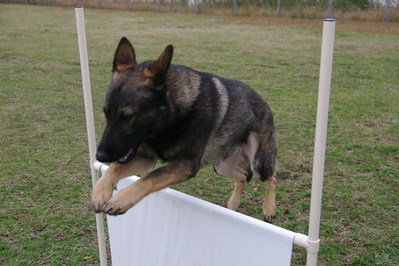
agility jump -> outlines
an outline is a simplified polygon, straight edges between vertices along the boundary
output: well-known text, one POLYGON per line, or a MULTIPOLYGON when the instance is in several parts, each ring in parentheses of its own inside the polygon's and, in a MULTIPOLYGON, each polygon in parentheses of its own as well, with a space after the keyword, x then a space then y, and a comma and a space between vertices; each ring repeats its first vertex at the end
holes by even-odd
MULTIPOLYGON (((291 260, 292 244, 298 245, 307 249, 307 266, 317 265, 317 254, 320 246, 319 232, 327 127, 335 27, 335 19, 326 19, 323 26, 323 30, 316 131, 310 215, 309 230, 308 236, 271 225, 258 220, 170 189, 163 189, 148 196, 125 214, 117 217, 107 216, 111 249, 112 265, 232 265, 289 265, 291 260), (246 247, 239 243, 252 243, 246 247)), ((99 178, 99 172, 106 172, 107 166, 96 161, 96 146, 91 95, 84 17, 82 7, 75 7, 84 96, 89 147, 91 175, 94 185, 99 178)), ((103 219, 102 214, 97 213, 96 219, 101 265, 107 265, 103 219)), ((119 181, 118 190, 137 181, 138 177, 130 177, 119 181)))

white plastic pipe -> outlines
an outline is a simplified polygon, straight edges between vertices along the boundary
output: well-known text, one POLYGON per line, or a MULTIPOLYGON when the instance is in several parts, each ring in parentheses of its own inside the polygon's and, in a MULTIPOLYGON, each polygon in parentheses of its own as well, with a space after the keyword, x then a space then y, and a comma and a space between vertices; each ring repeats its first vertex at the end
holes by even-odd
POLYGON ((294 238, 293 244, 298 245, 296 246, 300 246, 304 248, 308 248, 309 245, 308 240, 308 236, 300 233, 296 233, 295 237, 294 238))
POLYGON ((312 266, 317 265, 317 254, 319 250, 319 243, 320 245, 319 235, 322 197, 325 157, 328 118, 330 91, 331 85, 332 65, 334 44, 335 28, 335 19, 325 19, 323 26, 321 57, 319 83, 319 88, 317 108, 317 114, 315 140, 312 184, 312 188, 310 212, 309 232, 308 237, 307 260, 307 266, 312 266))
POLYGON ((98 171, 103 173, 104 174, 105 172, 108 168, 109 167, 105 164, 97 161, 94 164, 94 168, 98 171))
MULTIPOLYGON (((87 131, 88 137, 90 160, 90 166, 93 186, 99 178, 99 172, 95 169, 94 164, 96 161, 95 157, 96 151, 96 146, 94 124, 92 102, 90 79, 89 70, 87 48, 85 26, 83 7, 77 6, 75 8, 75 12, 78 36, 79 49, 81 69, 83 88, 85 110, 87 131)), ((97 229, 100 258, 100 262, 101 266, 107 266, 107 258, 105 245, 104 224, 103 214, 96 214, 96 225, 97 229)))

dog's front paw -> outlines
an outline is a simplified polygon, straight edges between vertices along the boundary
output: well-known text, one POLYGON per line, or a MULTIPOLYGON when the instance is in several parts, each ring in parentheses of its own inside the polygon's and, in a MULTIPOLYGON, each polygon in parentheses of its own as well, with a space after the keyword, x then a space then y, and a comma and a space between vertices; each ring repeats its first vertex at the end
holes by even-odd
POLYGON ((102 178, 100 178, 96 183, 94 186, 92 193, 91 198, 92 205, 94 210, 98 213, 103 211, 104 206, 108 200, 112 197, 113 190, 115 189, 115 184, 114 184, 106 179, 102 178))
POLYGON ((111 215, 118 215, 123 214, 137 203, 138 201, 135 196, 129 193, 127 189, 123 189, 113 196, 106 202, 101 211, 104 213, 111 215))
POLYGON ((109 215, 120 215, 125 213, 130 207, 128 207, 121 202, 115 201, 113 201, 112 199, 106 203, 102 209, 102 212, 109 215))
POLYGON ((111 215, 118 215, 123 214, 138 203, 140 201, 147 195, 149 194, 144 188, 144 187, 139 185, 140 179, 133 184, 121 190, 117 193, 112 196, 105 204, 101 211, 104 213, 111 215))

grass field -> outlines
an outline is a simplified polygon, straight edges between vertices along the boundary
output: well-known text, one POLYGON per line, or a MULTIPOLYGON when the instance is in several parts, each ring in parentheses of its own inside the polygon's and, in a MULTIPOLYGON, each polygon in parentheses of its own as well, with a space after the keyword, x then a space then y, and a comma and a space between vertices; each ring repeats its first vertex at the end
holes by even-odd
MULTIPOLYGON (((0 139, 1 156, 0 167, 0 265, 98 265, 95 222, 89 201, 91 187, 74 10, 70 8, 58 8, 0 4, 0 106, 1 110, 0 139)), ((164 14, 154 13, 90 10, 86 9, 85 14, 97 135, 101 135, 104 122, 102 104, 110 76, 112 55, 121 36, 127 36, 135 46, 139 61, 156 58, 170 42, 175 46, 174 63, 184 64, 194 68, 245 81, 267 99, 273 110, 278 133, 279 164, 278 211, 274 224, 298 232, 307 234, 310 193, 322 22, 290 19, 240 18, 168 13, 164 14)), ((337 23, 336 36, 321 231, 320 265, 399 265, 399 109, 399 32, 395 24, 351 22, 337 23)), ((197 178, 174 188, 224 206, 232 190, 232 185, 229 179, 216 176, 210 167, 204 167, 197 178)), ((246 188, 239 211, 257 218, 261 218, 261 203, 264 191, 263 184, 255 179, 246 188)), ((303 265, 307 254, 302 248, 295 247, 292 265, 303 265)))

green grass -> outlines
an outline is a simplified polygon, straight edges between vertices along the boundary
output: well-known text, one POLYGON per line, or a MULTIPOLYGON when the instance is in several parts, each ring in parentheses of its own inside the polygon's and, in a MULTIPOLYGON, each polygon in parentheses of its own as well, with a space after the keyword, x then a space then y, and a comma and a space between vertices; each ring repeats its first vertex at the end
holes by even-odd
MULTIPOLYGON (((1 110, 0 139, 1 156, 0 167, 0 265, 98 265, 95 222, 89 201, 91 187, 74 10, 70 8, 58 8, 0 4, 0 106, 1 110)), ((267 99, 273 110, 278 133, 279 165, 278 209, 275 225, 306 234, 308 223, 321 36, 321 24, 302 20, 235 18, 169 13, 150 13, 92 10, 85 9, 85 15, 97 136, 101 136, 104 120, 101 109, 110 74, 112 56, 120 37, 127 36, 135 46, 139 61, 156 58, 170 42, 176 47, 173 62, 187 65, 194 68, 245 81, 267 99)), ((353 22, 337 24, 331 99, 321 229, 320 265, 399 265, 399 209, 399 145, 398 141, 399 123, 399 35, 386 24, 353 22)), ((232 185, 229 179, 216 176, 210 167, 204 167, 198 177, 174 188, 224 206, 232 190, 232 185)), ((260 219, 264 188, 262 183, 255 179, 246 188, 239 211, 260 219)), ((293 265, 303 265, 307 254, 302 248, 294 247, 293 265)))

